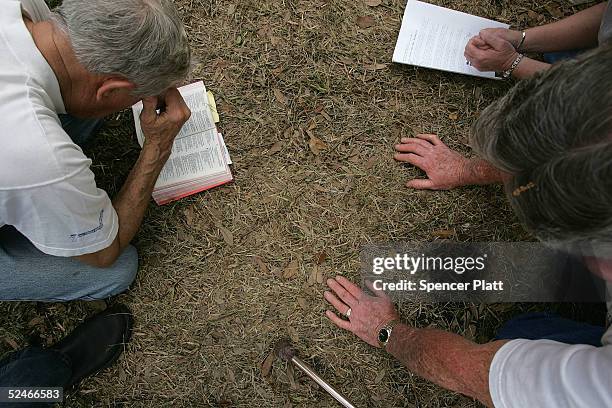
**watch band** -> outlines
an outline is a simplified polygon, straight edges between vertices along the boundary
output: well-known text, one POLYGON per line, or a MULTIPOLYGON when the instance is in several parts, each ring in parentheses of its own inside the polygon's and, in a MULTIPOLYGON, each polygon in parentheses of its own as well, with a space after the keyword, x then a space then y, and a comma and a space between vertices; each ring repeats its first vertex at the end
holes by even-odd
POLYGON ((502 73, 502 78, 506 79, 510 78, 510 77, 515 69, 520 63, 525 55, 521 54, 520 52, 512 64, 510 68, 502 73))
POLYGON ((516 48, 516 51, 520 52, 520 50, 524 43, 526 38, 526 31, 522 31, 522 37, 520 42, 516 48))
POLYGON ((391 337, 392 332, 394 327, 401 321, 397 319, 395 319, 383 325, 379 330, 377 336, 378 344, 384 351, 391 337))

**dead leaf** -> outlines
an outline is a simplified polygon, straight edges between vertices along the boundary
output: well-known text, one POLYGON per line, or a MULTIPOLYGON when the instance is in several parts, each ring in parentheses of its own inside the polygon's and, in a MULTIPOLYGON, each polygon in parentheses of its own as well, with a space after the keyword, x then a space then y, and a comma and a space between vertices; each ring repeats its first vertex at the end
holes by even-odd
POLYGON ((230 4, 227 9, 227 14, 229 15, 233 15, 235 13, 236 9, 236 5, 232 4, 230 4))
POLYGON ((219 228, 221 232, 223 238, 226 243, 227 244, 231 246, 232 244, 233 246, 233 235, 230 230, 222 226, 219 226, 219 228))
POLYGON ((317 267, 317 275, 316 280, 318 284, 322 284, 324 280, 323 271, 323 269, 319 267, 318 269, 317 267))
POLYGON ((273 155, 278 152, 281 151, 284 145, 284 141, 277 141, 277 142, 273 144, 268 153, 271 155, 273 155))
POLYGON ((365 165, 365 168, 368 170, 372 169, 376 163, 377 162, 377 158, 374 156, 368 159, 365 165))
POLYGON ((316 255, 316 259, 315 262, 319 265, 323 264, 326 260, 327 258, 327 254, 325 250, 322 251, 316 255))
POLYGON ((310 136, 309 145, 310 149, 314 155, 318 155, 323 151, 327 149, 327 147, 326 143, 322 141, 322 140, 311 134, 310 136))
POLYGON ((278 103, 279 103, 286 106, 288 103, 287 99, 283 93, 280 89, 275 88, 273 91, 275 97, 278 103))
POLYGON ((34 318, 28 323, 28 327, 32 328, 33 327, 37 326, 42 325, 44 324, 44 320, 42 317, 38 316, 34 318))
POLYGON ((299 305, 304 311, 308 311, 308 303, 306 299, 302 297, 298 297, 297 300, 297 301, 299 305))
POLYGON ((273 351, 268 354, 268 355, 264 360, 261 365, 261 371, 262 377, 266 378, 270 375, 272 368, 274 362, 276 358, 274 351, 273 351))
POLYGON ((291 326, 288 326, 287 329, 288 334, 291 339, 292 342, 295 343, 299 343, 299 336, 296 329, 291 326))
POLYGON ((7 343, 13 350, 17 350, 19 349, 19 345, 11 338, 9 337, 5 337, 4 339, 5 343, 7 343))
POLYGON ((443 238, 450 238, 454 236, 455 236, 456 232, 454 229, 448 229, 450 230, 444 229, 442 230, 437 230, 432 232, 431 235, 436 237, 443 238))
POLYGON ((258 267, 263 274, 266 275, 270 273, 270 271, 263 258, 259 257, 261 256, 254 256, 252 257, 253 261, 258 267))
POLYGON ((369 70, 373 70, 377 71, 378 70, 382 70, 387 68, 389 64, 383 64, 375 63, 373 64, 364 66, 369 70))
POLYGON ((311 273, 308 278, 307 283, 310 286, 314 285, 317 282, 318 268, 319 270, 318 265, 315 265, 312 270, 311 273))
POLYGON ((382 4, 382 0, 366 0, 366 5, 370 6, 371 7, 376 7, 381 5, 382 4))
POLYGON ((455 121, 458 119, 458 114, 455 112, 449 114, 449 119, 455 121))
POLYGON ((380 384, 385 376, 386 374, 386 370, 382 369, 377 375, 374 380, 375 384, 380 384))
POLYGON ((356 22, 359 27, 363 29, 365 29, 371 27, 375 25, 375 21, 373 17, 368 15, 369 16, 364 16, 358 17, 356 22))
POLYGON ((298 273, 299 268, 299 264, 297 260, 292 260, 287 266, 284 270, 282 276, 285 279, 290 279, 295 277, 298 273))
POLYGON ((287 376, 289 380, 291 388, 294 389, 298 389, 299 387, 297 382, 295 378, 295 376, 293 364, 288 364, 287 367, 287 376))
POLYGON ((186 222, 188 226, 192 226, 193 225, 194 217, 194 209, 193 205, 188 207, 184 210, 184 213, 186 221, 186 222))

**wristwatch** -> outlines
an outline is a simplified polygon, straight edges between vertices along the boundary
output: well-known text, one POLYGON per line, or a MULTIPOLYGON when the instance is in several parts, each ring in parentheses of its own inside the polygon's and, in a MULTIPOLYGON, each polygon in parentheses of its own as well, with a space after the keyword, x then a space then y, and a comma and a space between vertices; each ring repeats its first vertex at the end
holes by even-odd
POLYGON ((379 330, 377 338, 380 347, 384 350, 386 347, 391 337, 392 332, 394 327, 401 322, 398 320, 393 320, 388 323, 382 326, 379 330))

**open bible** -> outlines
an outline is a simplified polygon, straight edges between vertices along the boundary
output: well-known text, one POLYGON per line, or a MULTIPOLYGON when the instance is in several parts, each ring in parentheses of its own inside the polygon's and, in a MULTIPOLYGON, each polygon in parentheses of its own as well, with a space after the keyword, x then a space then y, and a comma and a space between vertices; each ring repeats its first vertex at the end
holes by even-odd
POLYGON ((408 0, 405 11, 400 32, 393 57, 393 62, 482 77, 491 78, 496 77, 494 72, 480 72, 468 64, 464 56, 464 49, 470 39, 485 28, 508 28, 509 25, 457 11, 433 5, 417 0, 408 0))
MULTIPOLYGON (((230 182, 233 178, 229 165, 231 161, 222 136, 217 129, 213 115, 214 99, 210 98, 202 81, 179 88, 180 92, 191 111, 191 116, 175 139, 171 155, 161 172, 154 188, 153 197, 157 204, 162 205, 199 192, 230 182)), ((138 142, 143 147, 145 136, 142 131, 139 118, 143 108, 142 101, 132 106, 138 142)))

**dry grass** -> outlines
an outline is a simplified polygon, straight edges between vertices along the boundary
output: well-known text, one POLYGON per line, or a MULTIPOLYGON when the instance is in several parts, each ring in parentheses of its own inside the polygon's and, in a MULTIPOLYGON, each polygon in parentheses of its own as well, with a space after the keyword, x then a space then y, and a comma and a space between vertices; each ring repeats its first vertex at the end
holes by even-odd
MULTIPOLYGON (((118 298, 134 310, 137 320, 134 340, 117 366, 86 382, 68 401, 67 406, 101 406, 336 407, 335 403, 321 390, 298 374, 287 373, 286 365, 276 361, 270 379, 262 379, 259 366, 278 337, 289 334, 305 358, 360 407, 392 406, 401 407, 476 406, 473 401, 443 390, 406 372, 397 362, 334 327, 324 318, 323 284, 307 282, 320 253, 327 254, 321 267, 325 278, 339 273, 359 280, 359 250, 364 243, 393 240, 432 240, 434 230, 455 229, 457 241, 508 241, 529 239, 507 206, 500 187, 471 187, 449 192, 415 192, 402 185, 420 172, 392 161, 392 145, 401 137, 420 132, 438 133, 447 144, 468 154, 467 139, 471 123, 488 103, 505 92, 508 84, 389 64, 401 20, 404 0, 383 0, 381 7, 368 7, 363 0, 255 1, 179 0, 198 61, 193 78, 202 79, 216 94, 222 119, 221 126, 235 163, 233 184, 163 207, 151 206, 136 242, 141 254, 142 269, 132 290, 118 298), (316 156, 309 147, 310 133, 328 146, 316 156), (376 25, 364 30, 357 28, 357 17, 373 15, 376 25), (279 276, 292 260, 298 264, 298 274, 289 280, 279 276), (252 261, 257 255, 266 264, 263 268, 252 261)), ((64 305, 6 304, 0 306, 0 353, 26 344, 29 335, 35 333, 52 342, 101 305, 76 302, 64 305)), ((429 305, 403 304, 400 309, 405 320, 421 327, 432 325, 486 342, 503 319, 518 310, 519 306, 429 305)), ((89 150, 101 185, 111 193, 117 190, 138 153, 129 116, 123 113, 89 150)), ((498 1, 435 1, 440 4, 525 27, 554 18, 556 2, 498 1)))

